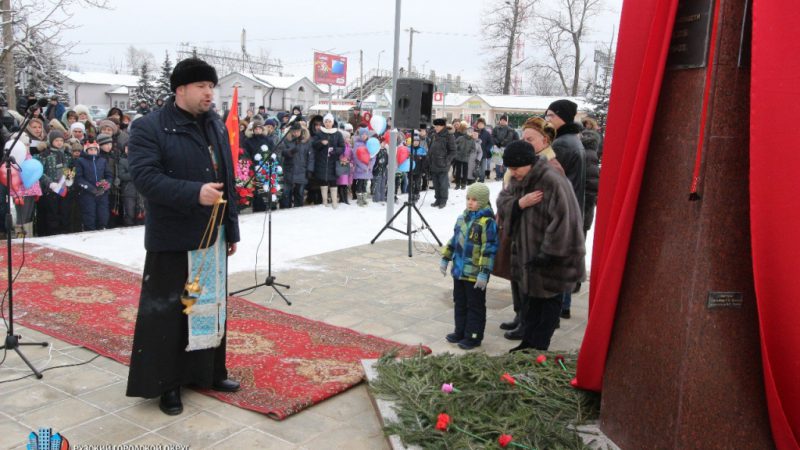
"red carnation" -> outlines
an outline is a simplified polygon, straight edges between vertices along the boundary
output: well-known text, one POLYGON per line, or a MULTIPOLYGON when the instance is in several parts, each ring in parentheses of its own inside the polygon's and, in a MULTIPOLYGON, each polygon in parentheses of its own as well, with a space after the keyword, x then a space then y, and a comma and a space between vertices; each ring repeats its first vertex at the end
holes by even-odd
POLYGON ((450 417, 449 415, 445 413, 440 413, 437 418, 437 422, 435 428, 440 431, 447 431, 447 429, 450 423, 450 417))
POLYGON ((501 376, 501 380, 506 382, 512 385, 515 385, 516 383, 516 379, 515 381, 514 377, 507 373, 505 373, 501 376))
POLYGON ((541 365, 545 365, 546 367, 547 358, 543 353, 536 358, 536 363, 541 365))
POLYGON ((512 442, 513 438, 511 435, 507 434, 501 434, 498 438, 498 442, 501 447, 505 448, 512 442))
POLYGON ((564 363, 565 359, 564 356, 559 354, 560 355, 556 355, 554 359, 561 367, 565 372, 567 369, 564 363))

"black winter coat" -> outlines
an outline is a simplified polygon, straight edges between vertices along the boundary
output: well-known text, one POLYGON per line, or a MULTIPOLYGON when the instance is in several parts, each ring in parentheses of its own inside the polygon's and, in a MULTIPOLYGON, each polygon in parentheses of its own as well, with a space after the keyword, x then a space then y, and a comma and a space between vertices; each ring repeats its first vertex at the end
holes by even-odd
POLYGON ((75 162, 76 175, 75 176, 75 184, 79 187, 81 194, 88 193, 93 195, 99 192, 96 183, 104 179, 111 186, 113 182, 113 176, 105 158, 96 155, 91 156, 84 152, 75 162))
POLYGON ((286 137, 280 147, 280 153, 282 156, 283 162, 284 184, 305 184, 308 182, 307 173, 313 171, 314 167, 314 153, 311 142, 310 133, 305 128, 297 140, 291 133, 286 137))
POLYGON ((244 141, 243 147, 248 158, 253 161, 256 154, 262 154, 262 157, 266 156, 271 150, 274 150, 274 146, 272 140, 265 135, 254 135, 252 137, 248 138, 244 141), (262 150, 262 145, 267 145, 267 151, 262 150))
POLYGON ((494 141, 492 136, 486 128, 484 128, 479 131, 478 139, 479 139, 481 143, 481 147, 483 151, 483 158, 486 159, 491 158, 491 152, 494 145, 494 141))
POLYGON ((314 176, 316 180, 323 182, 335 182, 337 178, 335 168, 338 163, 339 157, 345 152, 345 146, 343 136, 338 130, 334 129, 332 133, 326 133, 322 127, 319 132, 315 134, 312 140, 312 146, 314 150, 314 176), (323 144, 322 140, 327 140, 328 144, 323 144))
POLYGON ((580 137, 585 152, 586 172, 586 180, 585 193, 587 208, 590 203, 595 206, 599 185, 599 174, 600 172, 598 152, 602 138, 596 131, 590 130, 582 130, 580 137))
POLYGON ((117 168, 117 177, 120 181, 120 188, 121 196, 125 198, 133 198, 137 197, 137 192, 133 181, 133 177, 131 173, 129 161, 127 157, 123 157, 118 161, 117 168))
POLYGON ((455 140, 452 134, 451 135, 445 127, 441 132, 431 134, 430 143, 428 154, 429 167, 431 173, 447 172, 455 155, 456 149, 455 140))
MULTIPOLYGON (((219 178, 224 184, 223 195, 228 202, 222 222, 225 226, 227 243, 239 242, 238 210, 235 206, 238 199, 234 182, 230 147, 226 128, 217 114, 211 111, 203 115, 201 122, 206 133, 201 132, 200 125, 178 109, 172 96, 162 108, 134 121, 131 125, 128 157, 135 186, 146 201, 145 250, 157 252, 196 250, 199 246, 202 236, 211 216, 212 207, 199 205, 199 194, 203 184, 217 181, 208 145, 212 145, 219 161, 217 171, 219 178)), ((216 242, 216 229, 211 242, 216 242)))
POLYGON ((582 212, 585 204, 585 182, 586 174, 584 148, 579 136, 580 131, 580 126, 573 123, 563 125, 563 126, 557 130, 557 136, 551 145, 556 154, 556 158, 563 168, 567 177, 571 183, 582 212))
POLYGON ((513 129, 507 126, 498 126, 493 129, 492 133, 492 137, 495 145, 501 148, 505 148, 511 142, 519 139, 518 133, 513 129))

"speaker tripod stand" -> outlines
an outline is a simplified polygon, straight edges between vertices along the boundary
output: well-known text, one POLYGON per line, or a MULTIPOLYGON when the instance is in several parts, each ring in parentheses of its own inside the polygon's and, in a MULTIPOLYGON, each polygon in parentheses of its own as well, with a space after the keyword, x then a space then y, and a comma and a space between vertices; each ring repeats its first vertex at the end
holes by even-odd
MULTIPOLYGON (((413 234, 428 229, 440 247, 443 245, 416 205, 415 200, 416 196, 413 170, 417 163, 416 158, 416 152, 412 146, 410 158, 412 163, 409 170, 409 181, 408 198, 401 207, 382 228, 372 240, 370 243, 374 244, 375 242, 385 230, 390 229, 408 237, 408 256, 413 257, 412 251, 413 247, 412 240, 413 234), (406 229, 402 230, 393 226, 394 220, 405 210, 407 214, 406 221, 406 229), (422 228, 412 229, 412 211, 416 212, 423 224, 422 228)), ((388 195, 394 195, 393 192, 388 195)))

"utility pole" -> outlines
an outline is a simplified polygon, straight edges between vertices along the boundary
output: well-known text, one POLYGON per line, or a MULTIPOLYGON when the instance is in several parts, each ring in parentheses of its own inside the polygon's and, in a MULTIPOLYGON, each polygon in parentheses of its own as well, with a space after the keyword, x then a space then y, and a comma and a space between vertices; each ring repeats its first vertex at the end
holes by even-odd
POLYGON ((2 64, 4 72, 4 83, 7 102, 9 109, 15 109, 17 105, 16 93, 15 70, 13 55, 13 26, 11 8, 11 0, 3 0, 0 4, 2 8, 2 14, 3 28, 2 33, 3 37, 4 49, 2 64))
POLYGON ((359 63, 360 68, 359 87, 359 105, 363 100, 363 50, 360 50, 359 63))
POLYGON ((409 76, 411 76, 412 70, 412 63, 413 41, 413 37, 414 33, 420 33, 420 31, 416 30, 412 27, 411 27, 406 31, 409 31, 410 35, 409 45, 408 66, 408 72, 409 76))

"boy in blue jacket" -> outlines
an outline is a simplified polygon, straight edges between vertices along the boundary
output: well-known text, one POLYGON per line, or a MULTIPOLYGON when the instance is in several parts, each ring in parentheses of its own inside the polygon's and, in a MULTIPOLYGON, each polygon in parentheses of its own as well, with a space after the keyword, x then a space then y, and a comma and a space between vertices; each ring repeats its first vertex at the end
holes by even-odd
POLYGON ((451 273, 454 280, 453 294, 455 330, 446 336, 447 342, 456 343, 461 349, 469 350, 481 345, 486 321, 486 288, 490 273, 493 269, 498 246, 498 233, 493 211, 489 202, 490 190, 484 183, 473 183, 467 190, 467 208, 457 219, 453 236, 445 247, 440 264, 440 270, 446 277, 449 261, 453 261, 451 273))
POLYGON ((106 228, 109 220, 109 190, 113 181, 113 175, 104 158, 98 156, 99 146, 97 142, 92 141, 85 144, 84 152, 75 163, 75 180, 80 190, 78 201, 80 207, 84 231, 102 230, 106 228))

